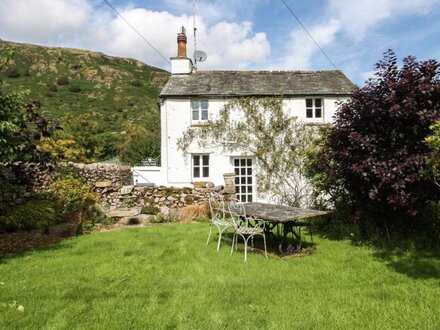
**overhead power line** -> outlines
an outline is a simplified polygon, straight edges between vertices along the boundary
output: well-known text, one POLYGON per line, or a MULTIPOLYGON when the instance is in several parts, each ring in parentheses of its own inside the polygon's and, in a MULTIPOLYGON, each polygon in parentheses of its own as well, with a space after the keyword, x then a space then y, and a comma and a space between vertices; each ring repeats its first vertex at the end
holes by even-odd
POLYGON ((104 1, 122 20, 135 32, 154 50, 157 54, 169 64, 171 64, 171 62, 156 49, 143 35, 139 32, 122 16, 112 5, 108 0, 104 0, 104 1))
POLYGON ((337 68, 336 66, 327 54, 314 38, 299 18, 293 11, 286 2, 285 0, 281 0, 290 12, 300 25, 310 38, 316 45, 327 59, 333 67, 333 68, 337 70, 337 68))

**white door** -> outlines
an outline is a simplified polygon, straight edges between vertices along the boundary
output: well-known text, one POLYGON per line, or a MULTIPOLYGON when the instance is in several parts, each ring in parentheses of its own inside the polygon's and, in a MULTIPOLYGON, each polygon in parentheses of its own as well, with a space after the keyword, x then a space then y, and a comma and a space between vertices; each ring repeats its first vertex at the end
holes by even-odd
POLYGON ((233 158, 232 163, 234 168, 235 178, 235 182, 237 197, 241 202, 252 202, 255 200, 254 195, 255 178, 254 177, 254 160, 250 157, 241 157, 239 158, 233 158))

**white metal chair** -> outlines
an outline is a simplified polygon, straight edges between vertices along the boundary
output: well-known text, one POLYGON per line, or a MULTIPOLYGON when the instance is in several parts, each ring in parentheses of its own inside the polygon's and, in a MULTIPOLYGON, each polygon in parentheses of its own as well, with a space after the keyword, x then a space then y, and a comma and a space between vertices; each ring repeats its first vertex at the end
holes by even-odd
POLYGON ((211 217, 210 218, 210 228, 206 245, 209 243, 212 231, 213 225, 218 229, 219 237, 218 235, 217 251, 219 250, 221 242, 222 234, 228 230, 228 228, 233 228, 233 224, 230 219, 226 218, 225 203, 222 197, 215 198, 212 194, 209 194, 208 199, 211 217))
POLYGON ((238 240, 239 235, 243 240, 245 245, 244 250, 244 261, 248 260, 247 259, 247 250, 250 238, 253 247, 253 238, 258 235, 263 237, 265 255, 266 259, 268 258, 267 253, 266 241, 265 232, 265 222, 261 220, 257 219, 251 219, 246 216, 245 208, 243 204, 239 201, 237 199, 228 201, 228 208, 229 212, 234 228, 234 232, 232 244, 231 249, 231 256, 234 250, 234 244, 237 250, 238 240), (252 220, 254 223, 250 224, 252 220))

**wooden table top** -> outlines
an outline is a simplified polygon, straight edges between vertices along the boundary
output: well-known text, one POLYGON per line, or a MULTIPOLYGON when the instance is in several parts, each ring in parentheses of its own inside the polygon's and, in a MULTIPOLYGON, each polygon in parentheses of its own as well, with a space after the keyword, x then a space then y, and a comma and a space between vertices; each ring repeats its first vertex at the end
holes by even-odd
POLYGON ((243 204, 245 208, 247 216, 257 219, 261 219, 266 221, 282 223, 292 221, 303 218, 313 217, 326 214, 328 212, 323 211, 293 207, 286 206, 273 204, 252 202, 253 203, 245 203, 243 204))

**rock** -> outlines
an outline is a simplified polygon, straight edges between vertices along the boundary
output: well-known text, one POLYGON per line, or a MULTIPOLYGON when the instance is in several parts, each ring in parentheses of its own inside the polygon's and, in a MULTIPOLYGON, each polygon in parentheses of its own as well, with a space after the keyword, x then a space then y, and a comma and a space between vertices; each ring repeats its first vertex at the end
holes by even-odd
POLYGON ((176 208, 173 208, 169 210, 169 218, 170 218, 177 221, 178 219, 179 221, 181 213, 180 209, 176 208))
POLYGON ((48 232, 49 232, 49 236, 54 237, 70 237, 75 236, 80 233, 79 232, 80 227, 78 224, 72 223, 64 223, 53 226, 50 226, 48 232))
POLYGON ((140 214, 140 208, 134 208, 130 209, 120 209, 112 210, 110 213, 110 217, 122 218, 127 217, 131 217, 140 214))
POLYGON ((207 188, 211 189, 215 187, 214 183, 210 182, 207 182, 205 186, 207 188))
POLYGON ((145 224, 143 225, 154 222, 155 218, 155 215, 149 214, 141 214, 136 216, 139 220, 140 224, 145 224))
POLYGON ((104 181, 99 181, 95 182, 95 187, 98 188, 106 188, 112 186, 112 181, 110 180, 106 180, 104 181))
POLYGON ((164 206, 163 206, 161 207, 160 208, 160 213, 163 217, 168 218, 170 215, 170 209, 168 207, 164 206))
POLYGON ((223 188, 223 186, 219 185, 220 186, 216 186, 212 187, 212 191, 217 192, 221 191, 223 188))
POLYGON ((192 183, 195 189, 200 188, 206 188, 208 182, 201 181, 197 181, 192 183))
POLYGON ((120 191, 120 193, 121 195, 125 195, 129 194, 133 191, 134 187, 133 185, 129 185, 127 186, 123 186, 120 191))

